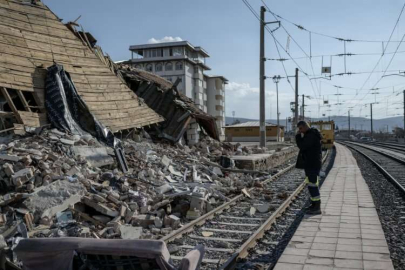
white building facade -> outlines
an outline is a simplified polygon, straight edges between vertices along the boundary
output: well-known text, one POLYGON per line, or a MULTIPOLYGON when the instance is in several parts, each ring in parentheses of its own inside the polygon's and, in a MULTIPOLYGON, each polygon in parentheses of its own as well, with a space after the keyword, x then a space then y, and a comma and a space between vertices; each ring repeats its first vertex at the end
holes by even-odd
MULTIPOLYGON (((229 80, 222 76, 215 76, 204 74, 210 69, 206 64, 206 60, 209 56, 207 52, 201 47, 196 47, 186 41, 180 41, 178 42, 172 42, 152 44, 134 45, 130 46, 131 56, 130 62, 133 67, 145 70, 158 75, 173 83, 178 79, 180 79, 177 89, 188 97, 192 99, 199 108, 205 112, 215 117, 221 139, 225 139, 224 125, 225 127, 225 86, 229 80)), ((200 130, 197 123, 191 123, 189 130, 187 132, 187 139, 189 144, 193 144, 199 141, 199 134, 200 130)))

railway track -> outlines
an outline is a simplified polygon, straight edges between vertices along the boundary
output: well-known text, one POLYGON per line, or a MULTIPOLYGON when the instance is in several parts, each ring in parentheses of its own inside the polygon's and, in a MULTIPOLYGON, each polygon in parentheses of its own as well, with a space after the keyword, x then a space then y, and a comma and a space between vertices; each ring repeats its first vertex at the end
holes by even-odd
POLYGON ((371 143, 366 143, 366 145, 376 146, 377 147, 381 147, 392 150, 397 151, 401 153, 405 153, 405 145, 395 144, 391 143, 373 142, 371 143))
MULTIPOLYGON (((238 259, 248 256, 248 250, 256 245, 257 240, 263 237, 264 233, 271 228, 276 219, 284 212, 305 187, 302 170, 295 169, 294 163, 267 180, 260 182, 260 186, 254 187, 235 197, 228 202, 222 205, 161 239, 166 242, 169 247, 173 245, 178 251, 175 256, 170 256, 175 262, 181 260, 188 251, 198 244, 204 244, 206 251, 201 269, 230 269, 234 268, 238 259)), ((329 152, 324 155, 323 161, 325 161, 329 152)))
POLYGON ((385 152, 382 152, 375 148, 371 148, 370 146, 357 144, 350 142, 339 142, 342 144, 360 153, 367 159, 373 163, 381 173, 385 175, 398 189, 405 194, 405 160, 396 157, 385 152))

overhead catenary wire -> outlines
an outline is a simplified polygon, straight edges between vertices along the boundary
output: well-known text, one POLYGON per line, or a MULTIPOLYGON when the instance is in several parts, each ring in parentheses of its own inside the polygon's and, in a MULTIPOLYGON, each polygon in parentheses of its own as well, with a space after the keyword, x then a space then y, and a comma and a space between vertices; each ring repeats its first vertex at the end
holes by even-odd
MULTIPOLYGON (((373 69, 374 72, 376 68, 377 68, 383 57, 386 52, 386 48, 387 49, 393 35, 398 24, 403 13, 405 6, 405 2, 404 4, 397 19, 393 29, 392 30, 386 45, 383 50, 383 52, 373 69)), ((361 88, 362 90, 364 87, 371 77, 373 73, 372 71, 363 84, 361 88)), ((396 51, 398 51, 398 46, 396 51)), ((401 44, 400 42, 399 45, 401 44)))
MULTIPOLYGON (((253 8, 247 1, 248 0, 242 0, 247 7, 251 12, 259 21, 260 22, 261 20, 259 16, 253 8)), ((295 90, 291 83, 287 74, 287 72, 284 63, 282 63, 283 69, 285 73, 287 80, 293 92, 295 92, 295 90)), ((274 40, 276 48, 276 49, 279 56, 281 59, 281 54, 278 47, 277 43, 274 40)), ((266 25, 266 30, 269 31, 269 30, 266 25)))
MULTIPOLYGON (((268 11, 271 13, 279 19, 280 19, 292 25, 293 25, 299 29, 315 35, 322 36, 328 38, 334 39, 339 41, 354 42, 373 43, 384 43, 388 41, 378 40, 372 40, 356 39, 344 38, 331 35, 322 33, 315 31, 310 30, 301 25, 302 24, 295 23, 288 19, 271 11, 268 11)), ((401 43, 405 41, 391 41, 389 42, 396 43, 401 43)))
MULTIPOLYGON (((313 64, 312 60, 310 56, 301 46, 288 31, 284 26, 283 24, 280 24, 281 27, 286 33, 293 41, 304 54, 309 58, 313 75, 315 75, 313 64)), ((277 18, 271 11, 268 5, 262 0, 262 2, 266 8, 273 16, 277 21, 277 18)), ((320 97, 320 92, 319 88, 317 84, 315 84, 317 89, 318 94, 320 97)), ((311 84, 312 86, 312 81, 311 84)))
MULTIPOLYGON (((273 38, 275 42, 276 43, 278 44, 277 49, 279 45, 287 55, 290 56, 291 59, 300 71, 305 75, 306 75, 311 84, 312 89, 315 94, 315 89, 314 89, 309 77, 308 78, 308 73, 304 71, 301 67, 295 60, 291 55, 283 46, 274 35, 272 30, 270 30, 266 25, 266 29, 270 34, 273 38)), ((242 0, 244 3, 248 8, 254 15, 260 22, 260 18, 256 12, 247 0, 242 0)), ((279 52, 278 50, 279 56, 281 59, 281 56, 279 52)), ((288 77, 287 73, 286 76, 287 77, 288 77)))

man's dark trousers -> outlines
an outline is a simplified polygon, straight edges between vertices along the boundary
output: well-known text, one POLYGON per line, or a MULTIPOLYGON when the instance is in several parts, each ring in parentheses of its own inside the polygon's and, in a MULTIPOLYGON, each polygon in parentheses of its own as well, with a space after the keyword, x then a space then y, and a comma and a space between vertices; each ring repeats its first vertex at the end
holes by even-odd
POLYGON ((307 184, 309 193, 310 193, 310 198, 312 203, 321 201, 320 200, 319 181, 319 174, 320 170, 318 169, 305 169, 305 173, 306 177, 305 182, 307 184))

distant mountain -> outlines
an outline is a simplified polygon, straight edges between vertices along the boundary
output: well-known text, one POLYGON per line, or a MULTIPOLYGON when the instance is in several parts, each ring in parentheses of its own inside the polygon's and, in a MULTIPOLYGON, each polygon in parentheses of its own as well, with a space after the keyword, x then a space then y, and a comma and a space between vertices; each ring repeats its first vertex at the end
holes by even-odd
MULTIPOLYGON (((390 133, 394 127, 403 127, 404 123, 404 119, 401 115, 396 117, 385 118, 379 119, 373 119, 373 129, 375 132, 382 131, 387 131, 387 125, 390 133)), ((351 117, 350 121, 351 129, 361 130, 371 130, 371 122, 369 118, 359 117, 351 117)), ((331 116, 330 119, 333 120, 339 129, 348 129, 348 116, 331 116)), ((226 125, 231 125, 234 121, 238 120, 242 123, 250 121, 258 121, 258 119, 252 119, 236 117, 235 118, 231 117, 226 117, 226 125)), ((312 118, 312 121, 316 121, 321 120, 328 121, 328 116, 323 118, 312 118)), ((272 123, 277 123, 277 119, 268 119, 265 121, 272 123)), ((280 119, 280 125, 285 125, 285 119, 280 119)))

